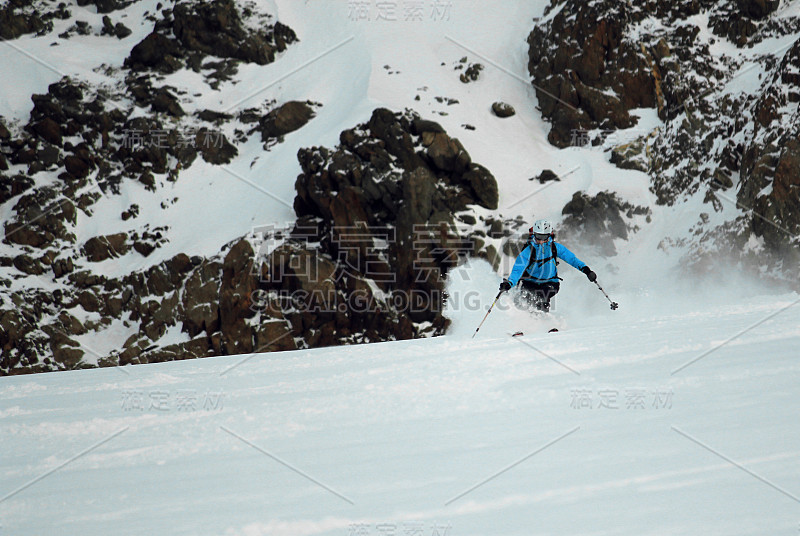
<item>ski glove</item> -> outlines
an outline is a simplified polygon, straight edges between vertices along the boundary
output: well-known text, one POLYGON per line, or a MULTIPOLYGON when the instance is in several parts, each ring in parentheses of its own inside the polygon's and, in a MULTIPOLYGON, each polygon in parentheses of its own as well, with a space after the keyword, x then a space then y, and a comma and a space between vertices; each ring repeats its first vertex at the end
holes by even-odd
POLYGON ((587 266, 584 266, 581 270, 587 277, 590 282, 595 282, 597 278, 596 274, 587 266))
POLYGON ((504 279, 502 283, 500 285, 499 289, 501 292, 505 292, 511 289, 513 287, 507 279, 504 279))

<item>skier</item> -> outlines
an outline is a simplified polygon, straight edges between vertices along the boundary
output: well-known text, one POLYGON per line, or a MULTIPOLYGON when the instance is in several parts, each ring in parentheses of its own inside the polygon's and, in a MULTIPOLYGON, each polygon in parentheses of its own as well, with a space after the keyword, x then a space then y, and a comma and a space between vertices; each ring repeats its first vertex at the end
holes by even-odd
POLYGON ((500 291, 505 293, 520 282, 522 289, 516 304, 521 305, 519 299, 524 300, 529 306, 546 313, 550 311, 550 301, 560 289, 560 284, 557 275, 557 258, 562 259, 585 274, 591 283, 596 281, 596 275, 591 269, 564 246, 555 242, 551 222, 541 219, 536 221, 530 230, 531 236, 525 247, 517 257, 510 275, 500 285, 500 291))

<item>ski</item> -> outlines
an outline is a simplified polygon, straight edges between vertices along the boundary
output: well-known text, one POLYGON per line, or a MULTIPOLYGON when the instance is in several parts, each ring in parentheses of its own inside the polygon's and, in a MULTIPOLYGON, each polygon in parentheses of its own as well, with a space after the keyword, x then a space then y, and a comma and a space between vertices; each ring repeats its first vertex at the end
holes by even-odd
MULTIPOLYGON (((510 335, 513 337, 517 337, 525 335, 524 334, 524 332, 520 331, 518 331, 510 335)), ((552 329, 548 330, 548 333, 558 332, 559 330, 556 328, 550 328, 552 329)))

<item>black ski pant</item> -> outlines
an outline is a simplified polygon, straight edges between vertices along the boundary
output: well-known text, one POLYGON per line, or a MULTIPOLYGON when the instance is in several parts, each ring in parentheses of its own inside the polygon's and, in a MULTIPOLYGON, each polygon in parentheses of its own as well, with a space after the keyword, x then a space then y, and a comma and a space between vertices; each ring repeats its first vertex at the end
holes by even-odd
POLYGON ((539 283, 531 281, 523 280, 520 284, 522 288, 518 296, 518 300, 517 305, 545 312, 549 312, 551 299, 558 293, 560 286, 560 282, 545 282, 539 283))

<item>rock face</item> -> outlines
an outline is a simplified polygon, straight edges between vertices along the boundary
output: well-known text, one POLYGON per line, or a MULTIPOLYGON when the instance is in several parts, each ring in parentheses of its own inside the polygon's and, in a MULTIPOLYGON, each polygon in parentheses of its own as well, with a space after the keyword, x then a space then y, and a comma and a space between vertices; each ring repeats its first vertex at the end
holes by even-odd
POLYGON ((752 40, 782 33, 780 29, 757 21, 766 18, 779 4, 773 0, 744 0, 734 3, 721 4, 705 1, 670 2, 659 0, 636 3, 622 3, 606 0, 591 2, 566 0, 552 3, 546 11, 546 22, 537 24, 529 35, 529 69, 543 116, 553 123, 548 139, 559 148, 574 144, 575 132, 597 129, 619 129, 634 126, 637 120, 628 113, 635 108, 657 108, 662 119, 676 118, 686 101, 713 90, 714 79, 723 79, 727 73, 712 61, 697 61, 701 58, 710 60, 709 42, 698 39, 701 29, 691 24, 674 24, 678 20, 707 12, 716 34, 724 36, 730 32, 731 20, 745 20, 753 25, 752 40), (647 26, 655 20, 664 25, 662 30, 654 31, 647 26))
POLYGON ((323 259, 339 260, 339 266, 327 276, 331 288, 315 289, 324 295, 335 295, 347 310, 356 295, 373 300, 375 304, 366 311, 351 311, 345 332, 362 332, 369 340, 415 336, 421 334, 406 321, 430 322, 435 334, 442 333, 447 324, 442 314, 443 278, 459 257, 453 253, 458 244, 454 215, 474 204, 494 209, 498 202, 497 183, 489 171, 473 162, 459 141, 449 136, 439 124, 424 120, 412 113, 398 114, 386 109, 376 109, 367 123, 341 133, 339 146, 333 150, 322 148, 302 149, 298 155, 303 172, 296 181, 295 211, 302 221, 313 222, 323 259), (373 296, 370 279, 387 297, 381 300, 373 296))
POLYGON ((109 13, 122 8, 129 4, 133 3, 134 0, 77 0, 77 4, 80 6, 93 5, 97 8, 97 13, 109 13))
POLYGON ((52 29, 52 22, 47 22, 47 17, 43 17, 36 10, 32 10, 25 9, 27 2, 11 1, 4 4, 0 10, 0 39, 5 40, 15 39, 25 34, 31 33, 35 33, 39 34, 44 33, 52 29))
MULTIPOLYGON (((281 334, 281 341, 266 340, 271 351, 297 348, 289 325, 279 310, 257 309, 251 303, 260 280, 253 269, 254 259, 253 250, 245 240, 239 240, 230 247, 222 262, 191 258, 182 254, 149 269, 118 279, 109 279, 84 271, 67 274, 70 291, 48 292, 33 290, 13 296, 21 313, 6 310, 0 316, 0 369, 5 373, 35 372, 86 367, 84 359, 90 350, 79 345, 72 337, 91 331, 104 329, 115 319, 138 325, 138 330, 118 349, 107 355, 91 355, 102 366, 111 366, 261 351, 255 344, 266 336, 281 334), (170 327, 178 327, 191 339, 184 343, 161 346, 157 343, 170 327), (82 324, 74 317, 89 312, 99 314, 101 321, 82 324), (57 317, 57 321, 47 321, 49 315, 57 317)), ((35 259, 21 259, 22 263, 35 273, 35 259)), ((114 240, 114 235, 96 240, 103 247, 114 240)))
POLYGON ((207 56, 237 60, 264 65, 274 61, 276 53, 284 51, 286 47, 297 40, 294 31, 279 22, 257 31, 247 30, 233 0, 220 0, 213 2, 180 2, 175 5, 170 17, 162 20, 153 32, 133 48, 125 63, 130 68, 136 70, 152 69, 168 73, 174 72, 183 66, 185 61, 191 67, 199 70, 202 57, 207 56))
MULTIPOLYGON (((181 2, 148 16, 156 23, 152 33, 132 48, 125 65, 117 73, 123 84, 101 88, 67 76, 49 86, 44 94, 31 95, 33 108, 27 121, 9 124, 0 118, 0 202, 7 214, 0 233, 6 253, 0 259, 5 270, 0 279, 0 375, 151 362, 253 351, 262 342, 269 351, 297 348, 292 326, 279 307, 259 309, 250 305, 260 284, 251 247, 239 240, 212 258, 191 257, 184 254, 123 277, 109 278, 94 274, 98 264, 148 257, 168 240, 167 230, 137 219, 141 208, 134 204, 120 210, 128 232, 107 232, 78 241, 77 225, 81 217, 91 217, 98 198, 119 194, 124 180, 154 192, 176 181, 199 157, 210 164, 226 164, 239 154, 222 132, 222 122, 232 120, 234 116, 208 111, 190 117, 184 112, 186 89, 164 85, 162 74, 186 67, 202 73, 209 85, 234 71, 241 61, 265 65, 298 39, 292 30, 249 6, 240 12, 235 1, 181 2), (76 335, 106 331, 113 321, 133 333, 108 355, 95 355, 77 342, 76 335), (161 338, 168 332, 183 331, 185 342, 166 345, 161 338), (12 280, 30 278, 13 291, 12 280)), ((13 0, 0 8, 0 38, 13 39, 24 33, 44 34, 52 30, 52 18, 69 18, 68 3, 48 12, 44 4, 13 0)), ((101 14, 126 8, 131 0, 79 0, 79 5, 94 5, 101 14)), ((131 31, 105 16, 101 35, 125 38, 131 31)), ((58 37, 68 39, 73 31, 87 36, 94 30, 80 21, 58 37)), ((160 207, 165 210, 177 200, 166 195, 160 207)))
POLYGON ((275 53, 285 50, 287 45, 297 40, 296 36, 291 29, 280 23, 262 32, 248 32, 243 25, 233 0, 219 0, 214 2, 178 3, 173 10, 174 23, 172 28, 175 36, 185 50, 221 57, 237 59, 247 62, 265 65, 274 61, 275 53))
POLYGON ((229 354, 248 353, 253 351, 253 330, 247 323, 247 319, 253 317, 256 313, 255 309, 251 307, 253 294, 257 287, 257 281, 254 276, 253 263, 253 249, 247 241, 241 240, 233 245, 228 252, 223 263, 219 299, 219 317, 222 349, 224 353, 229 354))
POLYGON ((642 19, 648 14, 644 10, 632 7, 629 3, 604 0, 593 2, 569 0, 559 4, 552 3, 548 11, 558 8, 559 12, 544 24, 536 26, 528 37, 529 51, 529 69, 543 116, 553 123, 547 140, 560 148, 574 144, 575 132, 582 130, 628 128, 636 123, 629 113, 632 108, 650 108, 656 105, 656 84, 658 76, 648 65, 653 60, 638 44, 624 39, 627 26, 642 19))
POLYGON ((134 46, 125 62, 127 66, 133 69, 159 69, 168 72, 172 72, 180 67, 179 59, 183 54, 177 42, 160 33, 153 32, 135 46, 134 46))
MULTIPOLYGON (((659 0, 640 2, 554 0, 529 35, 529 67, 543 116, 552 123, 548 138, 556 146, 599 144, 611 132, 637 126, 636 107, 655 108, 663 124, 656 130, 636 132, 632 139, 611 148, 611 161, 620 167, 649 173, 657 203, 670 205, 694 195, 702 195, 710 210, 720 211, 726 203, 754 211, 721 228, 710 228, 705 217, 697 224, 698 249, 713 255, 722 253, 735 259, 750 255, 745 244, 763 243, 763 249, 754 262, 766 271, 782 271, 788 279, 796 279, 798 254, 800 250, 797 169, 798 124, 797 107, 800 97, 800 41, 754 59, 744 60, 742 55, 721 52, 716 42, 727 39, 737 47, 751 46, 762 41, 798 34, 800 19, 775 16, 779 3, 774 0, 700 1, 671 2, 659 0), (749 73, 763 73, 752 87, 738 94, 727 91, 734 79, 749 73), (703 29, 695 16, 704 16, 713 35, 703 29)), ((693 252, 689 260, 702 257, 693 252)))
POLYGON ((74 236, 68 228, 76 222, 77 210, 88 210, 103 190, 113 189, 123 179, 139 180, 151 189, 155 189, 155 175, 176 174, 181 167, 189 167, 199 153, 205 160, 220 163, 228 162, 237 152, 222 134, 208 129, 199 129, 195 138, 187 142, 180 128, 162 117, 167 111, 149 116, 128 119, 125 112, 109 101, 108 97, 80 82, 65 78, 49 86, 46 94, 31 96, 34 104, 30 119, 19 137, 13 139, 6 129, 7 136, 0 137, 0 152, 8 156, 9 164, 27 167, 27 176, 19 175, 3 182, 0 198, 3 202, 24 193, 14 201, 12 216, 4 222, 5 242, 41 248, 52 245, 57 241, 74 242, 74 236), (58 173, 60 181, 35 188, 31 177, 43 171, 58 173), (74 192, 93 186, 95 192, 81 195, 76 201, 74 192), (63 141, 67 136, 84 140, 77 144, 63 141))
POLYGON ((752 207, 756 213, 764 217, 752 219, 753 232, 764 239, 770 249, 785 251, 787 245, 800 246, 800 241, 796 238, 800 233, 800 117, 796 107, 800 100, 800 39, 787 52, 774 71, 765 89, 756 103, 752 113, 756 120, 752 123, 741 154, 740 187, 737 198, 742 205, 752 207), (795 242, 786 242, 793 236, 795 242), (794 106, 794 114, 789 111, 794 106))
MULTIPOLYGON (((181 255, 116 280, 91 273, 91 265, 130 255, 148 255, 162 243, 164 229, 141 228, 136 231, 95 236, 78 245, 73 231, 78 210, 89 210, 94 198, 76 198, 76 203, 61 202, 58 188, 34 188, 22 177, 4 184, 4 192, 15 205, 16 218, 6 224, 6 242, 31 248, 35 253, 1 260, 23 275, 50 276, 61 284, 56 293, 34 288, 8 294, 13 306, 0 308, 0 373, 38 372, 95 366, 111 366, 203 357, 420 337, 443 333, 448 323, 443 316, 445 275, 466 255, 478 254, 498 263, 497 251, 472 236, 466 241, 455 224, 477 221, 468 215, 471 206, 497 208, 499 190, 491 172, 473 161, 458 139, 451 138, 440 125, 412 114, 376 109, 368 122, 342 132, 337 148, 312 147, 298 151, 302 173, 297 179, 295 204, 298 221, 278 247, 263 256, 256 236, 237 238, 212 259, 181 255), (77 342, 77 335, 104 331, 115 321, 134 328, 131 335, 108 355, 95 355, 77 342), (183 331, 185 342, 163 345, 165 334, 183 331)), ((187 157, 178 146, 114 148, 110 135, 106 147, 74 146, 51 137, 52 146, 84 162, 88 173, 69 166, 62 175, 62 186, 83 185, 106 173, 101 156, 111 155, 139 173, 138 180, 148 187, 159 187, 154 178, 170 155, 187 157)), ((69 136, 69 117, 92 94, 82 86, 62 82, 36 101, 33 123, 52 118, 69 136)), ((274 135, 298 127, 310 114, 305 103, 288 103, 261 122, 274 135)), ((128 124, 142 131, 153 126, 153 117, 141 117, 128 124)), ((131 206, 121 217, 137 218, 139 206, 131 206)), ((37 141, 47 129, 30 130, 37 141)))

